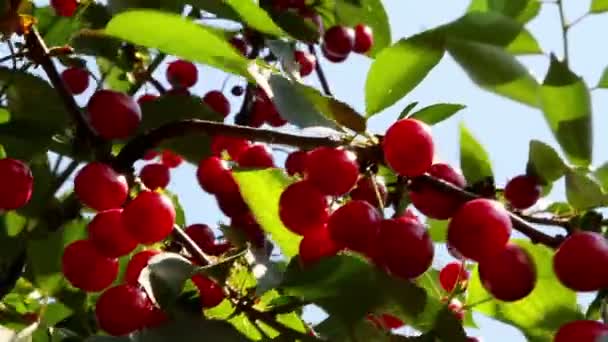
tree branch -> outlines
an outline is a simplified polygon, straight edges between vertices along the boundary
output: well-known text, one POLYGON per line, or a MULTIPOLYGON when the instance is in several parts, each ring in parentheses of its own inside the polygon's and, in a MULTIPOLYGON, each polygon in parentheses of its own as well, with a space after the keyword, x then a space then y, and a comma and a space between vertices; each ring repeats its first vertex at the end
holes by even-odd
POLYGON ((308 44, 308 49, 310 53, 314 56, 316 61, 315 65, 315 69, 320 82, 324 92, 327 96, 333 96, 333 95, 330 89, 329 84, 324 72, 320 63, 320 60, 316 51, 314 44, 308 44))

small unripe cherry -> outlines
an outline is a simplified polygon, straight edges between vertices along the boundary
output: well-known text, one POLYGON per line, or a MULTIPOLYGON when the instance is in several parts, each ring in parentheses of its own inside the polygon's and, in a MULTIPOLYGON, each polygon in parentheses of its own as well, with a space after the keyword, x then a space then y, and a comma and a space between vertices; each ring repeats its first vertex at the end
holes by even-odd
POLYGON ((89 239, 95 246, 100 253, 112 258, 117 258, 128 254, 136 248, 138 244, 136 240, 132 237, 125 227, 122 215, 123 209, 111 209, 97 213, 93 219, 88 225, 88 235, 89 239))
POLYGON ((26 164, 19 160, 11 158, 0 159, 0 210, 13 210, 22 207, 28 203, 31 198, 33 187, 33 176, 31 170, 26 164))
POLYGON ((146 165, 141 169, 140 174, 140 178, 143 183, 147 188, 151 190, 155 190, 159 188, 166 188, 170 181, 170 172, 169 168, 165 165, 160 163, 154 163, 146 165))
POLYGON ((310 231, 315 230, 324 225, 327 221, 329 217, 329 208, 327 196, 322 193, 313 185, 308 181, 304 180, 292 184, 287 187, 280 196, 279 205, 279 215, 283 223, 288 229, 297 234, 305 235, 310 231))
POLYGON ((91 125, 102 138, 107 140, 118 139, 126 139, 135 133, 141 121, 141 111, 139 105, 129 96, 123 93, 110 90, 99 90, 92 95, 87 105, 87 111, 91 125))
POLYGON ((211 109, 224 117, 228 116, 230 112, 230 104, 228 100, 222 92, 217 90, 213 90, 205 94, 202 100, 211 109))
POLYGON ((189 88, 195 85, 198 79, 198 72, 196 66, 192 63, 188 61, 182 60, 177 60, 170 63, 169 64, 166 71, 166 78, 170 84, 177 88, 189 88))
POLYGON ((88 88, 89 82, 89 73, 83 68, 72 67, 64 70, 61 75, 63 81, 68 89, 72 94, 77 95, 82 93, 88 88))
POLYGON ((81 202, 87 206, 98 211, 119 208, 125 201, 128 195, 128 185, 125 177, 119 174, 106 164, 98 162, 91 162, 81 169, 77 174, 74 181, 74 191, 81 202))
POLYGON ((485 289, 497 299, 509 302, 520 300, 529 295, 535 287, 537 278, 536 269, 534 262, 528 253, 520 247, 514 244, 508 244, 502 251, 483 260, 479 264, 479 277, 485 289))
POLYGON ((339 249, 337 245, 332 239, 326 226, 323 225, 315 229, 307 231, 300 243, 299 248, 299 259, 303 267, 307 267, 316 263, 322 259, 336 255, 338 253, 339 249))
POLYGON ((68 17, 72 17, 75 13, 78 7, 78 0, 50 0, 50 4, 53 8, 58 16, 68 17))
POLYGON ((199 246, 201 250, 207 254, 214 255, 215 253, 215 236, 213 232, 210 227, 205 224, 192 224, 185 229, 186 234, 199 246))
POLYGON ((506 245, 509 239, 512 227, 511 221, 507 211, 501 204, 495 201, 487 199, 477 199, 468 202, 461 206, 449 223, 447 239, 448 243, 457 250, 465 257, 480 262, 484 259, 502 251, 506 245))
POLYGON ((156 255, 160 254, 160 251, 156 250, 144 250, 135 254, 128 262, 124 276, 124 281, 129 284, 137 285, 139 277, 141 272, 149 263, 150 259, 156 255))
POLYGON ((351 199, 356 200, 361 200, 366 201, 372 205, 379 208, 385 204, 387 200, 387 191, 386 187, 383 182, 371 177, 361 177, 358 181, 356 186, 350 193, 351 199))
POLYGON ((602 340, 602 337, 608 336, 608 325, 597 321, 587 320, 575 320, 577 321, 572 321, 561 326, 554 337, 553 342, 598 342, 602 340))
POLYGON ((380 228, 381 216, 377 208, 375 208, 368 203, 364 201, 353 200, 348 202, 331 214, 328 223, 328 229, 333 240, 337 243, 340 248, 348 248, 365 254, 370 251, 378 235, 380 228))
POLYGON ((153 102, 154 101, 160 97, 158 95, 150 94, 144 94, 138 98, 137 103, 141 106, 145 103, 153 102))
POLYGON ((176 168, 180 165, 181 165, 184 160, 180 155, 170 150, 163 150, 161 154, 161 163, 165 165, 170 168, 176 168))
POLYGON ((452 292, 458 283, 460 286, 464 286, 469 278, 469 272, 465 269, 463 264, 459 262, 451 262, 445 266, 440 270, 439 277, 440 284, 443 289, 448 292, 452 292))
POLYGON ((138 194, 136 198, 127 204, 123 212, 123 216, 126 227, 129 232, 139 243, 149 245, 160 241, 166 238, 171 232, 175 223, 176 214, 172 202, 165 196, 159 193, 151 191, 143 191, 138 194))
POLYGON ((126 335, 135 331, 142 329, 146 324, 153 309, 153 306, 143 289, 129 284, 123 284, 111 288, 102 293, 96 302, 95 313, 100 328, 111 335, 118 336, 126 335))
POLYGON ((342 149, 327 147, 319 147, 309 152, 306 162, 306 178, 320 190, 327 195, 337 196, 342 195, 350 191, 356 184, 359 174, 359 166, 354 153, 342 149))
POLYGON ((316 64, 316 58, 311 54, 301 51, 294 51, 294 58, 295 62, 299 65, 299 71, 301 76, 304 77, 310 75, 315 68, 316 64))
POLYGON ((247 168, 270 168, 274 167, 274 162, 271 150, 267 146, 263 144, 252 144, 244 151, 240 154, 237 161, 240 167, 247 168))
POLYGON ((410 177, 420 176, 429 170, 433 162, 434 150, 434 145, 429 126, 422 122, 414 119, 403 119, 394 123, 387 131, 383 141, 383 148, 385 160, 390 167, 399 174, 403 176, 410 177))
MULTIPOLYGON (((461 197, 439 190, 435 187, 421 180, 414 179, 409 194, 412 204, 422 213, 428 217, 441 220, 447 219, 453 216, 459 208, 464 202, 461 197)), ((450 183, 460 188, 464 188, 466 181, 463 175, 447 164, 439 163, 431 166, 428 173, 432 176, 450 183)))
POLYGON ((92 242, 88 240, 79 240, 72 243, 65 248, 62 258, 62 271, 66 279, 75 287, 87 292, 97 292, 102 290, 112 284, 118 275, 119 267, 117 259, 108 257, 100 253, 92 242))
POLYGON ((295 176, 296 174, 300 175, 304 175, 308 153, 308 151, 298 150, 290 153, 287 157, 285 163, 285 168, 289 176, 295 176))
POLYGON ((371 48, 374 42, 372 28, 364 24, 359 24, 355 26, 355 39, 353 49, 354 52, 361 53, 367 53, 371 48))
POLYGON ((332 27, 326 31, 323 37, 323 46, 326 51, 335 55, 341 56, 348 55, 353 49, 355 41, 355 32, 352 28, 339 25, 337 25, 332 27))
POLYGON ((542 187, 539 183, 536 177, 528 175, 519 175, 509 181, 505 187, 504 196, 512 207, 518 209, 525 209, 530 207, 536 203, 542 194, 542 187))
POLYGON ((595 291, 608 286, 608 250, 608 242, 601 234, 593 232, 576 232, 563 241, 555 254, 553 258, 553 268, 560 282, 570 289, 577 291, 595 291))
POLYGON ((231 193, 238 190, 238 186, 227 163, 218 157, 209 157, 200 161, 197 170, 197 178, 200 185, 203 190, 211 194, 215 194, 215 195, 226 192, 231 193))
POLYGON ((200 293, 200 297, 201 303, 204 308, 210 308, 214 307, 218 305, 223 301, 226 296, 223 291, 220 285, 219 285, 214 281, 204 276, 197 274, 191 278, 193 282, 198 289, 200 293))

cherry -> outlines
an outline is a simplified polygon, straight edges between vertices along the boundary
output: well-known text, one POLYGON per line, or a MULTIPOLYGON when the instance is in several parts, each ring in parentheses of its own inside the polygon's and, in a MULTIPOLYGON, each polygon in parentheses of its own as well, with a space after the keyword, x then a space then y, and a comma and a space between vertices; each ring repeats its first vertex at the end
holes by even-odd
POLYGON ((353 200, 345 204, 334 212, 330 217, 328 222, 328 226, 332 239, 341 247, 345 247, 360 252, 364 253, 370 250, 371 241, 375 241, 380 229, 381 216, 378 210, 365 201, 353 200))
POLYGON ((465 203, 456 213, 453 217, 448 226, 448 231, 447 240, 450 245, 458 250, 464 257, 472 259, 479 262, 488 257, 501 252, 507 243, 511 232, 511 221, 507 212, 501 204, 495 201, 487 199, 477 199, 465 203))
POLYGON ((169 90, 165 93, 165 96, 182 96, 186 97, 187 96, 191 96, 191 95, 190 91, 186 88, 178 87, 176 87, 169 90))
POLYGON ((450 312, 460 321, 464 320, 466 311, 463 306, 463 305, 458 299, 454 298, 450 302, 447 307, 450 312))
POLYGON ((237 217, 249 213, 249 208, 242 197, 237 186, 236 188, 226 189, 228 191, 223 191, 220 193, 216 194, 216 199, 221 211, 227 216, 231 218, 237 217))
POLYGON ((149 263, 150 259, 156 255, 160 254, 160 251, 156 250, 144 250, 134 255, 129 261, 127 265, 124 277, 125 282, 129 284, 138 284, 138 280, 141 272, 149 263))
POLYGON ((218 113, 224 117, 228 116, 230 112, 230 104, 228 100, 222 92, 217 90, 207 92, 203 98, 203 102, 208 106, 214 111, 218 113))
POLYGON ((508 302, 520 300, 528 295, 535 287, 537 276, 534 262, 527 252, 520 247, 514 244, 509 244, 498 253, 479 262, 479 277, 485 289, 489 292, 497 299, 508 302))
POLYGON ((154 101, 159 98, 159 96, 152 94, 143 94, 143 95, 139 97, 137 101, 140 106, 141 106, 145 103, 153 102, 154 101))
POLYGON ((128 195, 128 185, 125 177, 117 173, 108 165, 98 162, 91 162, 81 169, 77 174, 74 181, 74 190, 80 201, 89 207, 98 211, 119 208, 125 201, 128 195))
POLYGON ((371 314, 367 316, 367 320, 371 322, 377 329, 387 330, 398 329, 404 325, 403 321, 397 317, 393 315, 384 313, 378 316, 372 315, 371 314))
POLYGON ((145 327, 148 328, 153 328, 158 327, 164 324, 169 321, 170 318, 168 317, 166 313, 159 308, 150 303, 152 307, 150 312, 149 313, 145 323, 145 327))
POLYGON ((274 167, 274 162, 272 154, 270 149, 266 145, 260 144, 252 144, 244 151, 239 155, 238 162, 239 166, 246 168, 270 168, 274 167))
POLYGON ((123 209, 110 209, 110 210, 99 212, 88 225, 88 235, 89 239, 95 246, 100 253, 112 258, 117 258, 128 254, 136 248, 138 243, 128 232, 123 222, 123 209))
POLYGON ((466 342, 482 342, 482 340, 476 337, 469 337, 471 336, 467 337, 466 342))
POLYGON ((176 168, 180 165, 181 165, 184 159, 179 155, 170 150, 163 150, 161 156, 161 163, 165 165, 170 168, 176 168))
POLYGON ((130 97, 123 93, 110 90, 99 90, 92 95, 87 105, 87 111, 91 125, 102 138, 107 140, 118 139, 125 139, 134 134, 140 123, 141 119, 141 111, 139 105, 130 97))
POLYGON ((284 119, 276 109, 273 104, 273 109, 270 113, 269 111, 269 115, 266 119, 267 123, 273 127, 281 127, 287 124, 287 120, 284 119))
POLYGON ((85 69, 74 67, 65 69, 62 73, 61 76, 65 84, 68 89, 72 94, 77 95, 82 93, 88 88, 89 82, 89 73, 85 69))
POLYGON ((242 96, 245 90, 244 89, 242 86, 237 86, 239 85, 235 86, 231 89, 231 94, 234 96, 242 96))
POLYGON ((10 158, 0 159, 0 210, 10 210, 17 209, 28 203, 31 197, 33 189, 33 176, 29 167, 19 160, 10 158))
POLYGON ((299 260, 304 267, 310 266, 316 263, 322 259, 336 255, 338 253, 339 249, 337 245, 332 239, 326 226, 323 225, 315 229, 308 231, 304 236, 299 245, 299 260))
POLYGON ((249 45, 243 38, 237 37, 232 37, 229 42, 240 54, 244 56, 248 56, 249 50, 249 45))
POLYGON ((146 324, 153 310, 153 306, 146 294, 143 290, 135 286, 128 284, 123 284, 108 289, 98 298, 95 309, 96 318, 100 328, 111 335, 118 336, 125 335, 143 328, 146 324))
POLYGON ((209 157, 200 161, 197 170, 197 179, 202 189, 207 192, 212 194, 229 193, 238 192, 238 186, 227 163, 218 157, 209 157))
POLYGON ((388 219, 381 222, 380 230, 377 241, 380 258, 384 266, 394 275, 406 279, 410 279, 415 278, 424 273, 431 265, 434 254, 434 250, 433 243, 429 235, 424 226, 416 220, 408 219, 388 219))
POLYGON ((601 234, 593 232, 576 232, 563 241, 553 258, 553 268, 559 280, 567 287, 576 291, 595 291, 608 286, 608 251, 608 242, 601 234))
POLYGON ((159 188, 166 188, 170 181, 170 172, 169 168, 165 165, 160 163, 154 163, 146 165, 142 168, 140 172, 140 176, 141 180, 146 187, 151 190, 155 190, 159 188))
POLYGON ((176 214, 172 202, 165 196, 156 192, 148 191, 141 191, 135 199, 127 204, 123 213, 124 222, 129 232, 138 242, 148 245, 158 242, 166 238, 172 232, 176 214))
POLYGON ((290 176, 299 175, 303 175, 305 171, 306 165, 306 161, 308 156, 308 152, 299 150, 290 153, 286 159, 285 164, 285 168, 287 172, 290 176))
POLYGON ((241 230, 252 244, 256 247, 260 248, 265 245, 265 237, 264 232, 261 227, 256 221, 251 212, 245 212, 245 213, 232 217, 231 227, 241 230))
POLYGON ((464 259, 464 256, 455 248, 451 245, 449 243, 446 243, 446 248, 449 254, 454 258, 460 260, 464 259))
POLYGON ((340 63, 346 60, 348 56, 349 55, 340 55, 328 50, 324 45, 321 45, 321 50, 326 59, 334 63, 340 63))
POLYGON ((527 175, 519 175, 508 182, 505 188, 505 192, 504 193, 505 197, 512 207, 518 209, 525 209, 530 207, 536 203, 540 197, 542 192, 542 187, 539 183, 536 177, 527 175))
POLYGON ((410 177, 420 176, 429 170, 433 162, 434 150, 434 145, 429 126, 422 122, 414 119, 403 119, 394 123, 387 131, 383 141, 384 156, 388 165, 399 174, 403 176, 410 177))
POLYGON ((351 28, 345 26, 337 25, 332 27, 326 31, 323 37, 323 44, 324 50, 333 55, 338 56, 348 56, 353 49, 355 41, 355 31, 351 28))
POLYGON ((201 250, 207 254, 214 255, 216 254, 215 236, 213 232, 210 227, 204 224, 195 224, 188 226, 185 230, 186 234, 201 248, 201 250))
POLYGON ((204 308, 210 308, 214 307, 218 305, 223 301, 226 296, 223 291, 221 287, 214 281, 206 277, 199 274, 194 276, 191 278, 194 283, 198 289, 200 293, 200 297, 201 303, 204 308))
POLYGON ((361 200, 366 201, 372 205, 379 208, 385 204, 387 200, 387 191, 386 187, 383 182, 378 181, 371 177, 361 177, 358 181, 356 186, 350 193, 351 199, 357 200, 361 200))
POLYGON ((117 259, 108 257, 101 254, 90 240, 78 240, 68 245, 65 249, 62 258, 62 271, 66 279, 75 287, 87 292, 97 292, 102 290, 112 284, 118 275, 119 267, 117 259))
POLYGON ((448 292, 452 292, 458 283, 460 286, 464 286, 469 278, 469 272, 465 269, 463 264, 459 262, 451 262, 441 269, 439 274, 439 278, 440 284, 443 289, 448 292))
POLYGON ((306 162, 306 177, 325 194, 330 195, 337 196, 345 194, 353 188, 357 181, 359 173, 359 166, 357 162, 356 157, 352 152, 342 149, 326 147, 319 147, 309 152, 306 162))
POLYGON ((189 61, 181 60, 176 60, 168 64, 166 72, 166 77, 168 81, 173 87, 178 88, 189 88, 195 85, 198 79, 198 71, 195 65, 189 61))
MULTIPOLYGON (((458 209, 463 203, 462 199, 455 195, 445 193, 430 185, 423 181, 414 180, 409 195, 413 205, 422 213, 427 216, 435 219, 444 220, 453 216, 458 209)), ((465 178, 448 164, 439 163, 431 166, 428 172, 431 176, 441 179, 463 189, 466 184, 465 178)))
POLYGON ((301 76, 304 77, 310 75, 314 69, 316 65, 316 58, 311 54, 301 51, 294 51, 294 59, 299 66, 299 71, 301 76))
POLYGON ((608 336, 608 325, 597 321, 587 320, 577 320, 565 324, 560 327, 553 340, 555 342, 596 342, 600 341, 602 337, 608 336))
POLYGON ((369 52, 374 42, 372 29, 368 26, 364 24, 359 24, 355 26, 355 39, 353 49, 354 52, 361 53, 365 53, 369 52))
POLYGON ((55 11, 57 15, 65 17, 72 17, 75 13, 78 7, 78 0, 51 0, 50 3, 51 6, 55 11))
POLYGON ((159 155, 159 153, 157 151, 153 150, 150 150, 146 151, 142 159, 146 161, 150 161, 157 158, 159 155))
POLYGON ((317 229, 325 224, 329 217, 329 210, 327 197, 309 182, 305 180, 291 184, 287 187, 280 196, 279 205, 279 215, 282 221, 288 229, 297 234, 306 235, 308 231, 317 229))

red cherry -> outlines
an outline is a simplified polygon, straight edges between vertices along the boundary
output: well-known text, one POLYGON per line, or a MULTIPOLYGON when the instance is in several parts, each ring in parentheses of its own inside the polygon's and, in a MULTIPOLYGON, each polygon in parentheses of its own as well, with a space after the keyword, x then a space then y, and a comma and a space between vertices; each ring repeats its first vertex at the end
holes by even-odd
POLYGON ((50 3, 51 6, 55 11, 57 15, 65 17, 72 17, 75 13, 78 7, 78 0, 51 0, 50 3))
POLYGON ((249 208, 242 197, 238 188, 230 190, 231 192, 224 191, 216 195, 216 199, 221 211, 227 216, 232 218, 249 213, 249 208))
POLYGON ((372 29, 368 26, 364 24, 359 24, 355 26, 355 40, 354 44, 353 51, 359 53, 367 53, 371 48, 374 42, 372 29))
POLYGON ((434 145, 429 126, 422 122, 414 119, 403 119, 394 123, 387 131, 383 141, 384 156, 388 165, 399 174, 403 176, 411 177, 419 176, 428 171, 432 164, 434 153, 434 145))
POLYGON ((351 28, 345 26, 337 25, 332 27, 326 31, 323 37, 323 47, 327 52, 337 56, 341 56, 348 55, 353 49, 355 41, 355 31, 351 28))
POLYGON ((306 162, 306 177, 320 190, 328 195, 338 196, 346 193, 354 187, 357 181, 359 173, 359 166, 357 162, 356 157, 352 152, 341 149, 326 147, 319 147, 309 152, 306 162))
POLYGON ((155 190, 159 188, 166 188, 170 181, 170 170, 165 164, 157 163, 145 165, 140 172, 140 176, 141 180, 147 188, 151 190, 155 190))
POLYGON ((227 163, 218 157, 209 157, 200 161, 197 170, 197 178, 200 185, 203 190, 211 194, 229 193, 238 192, 238 186, 227 163))
POLYGON ((397 329, 404 326, 404 322, 396 316, 389 314, 382 314, 378 316, 368 315, 367 318, 372 324, 374 324, 377 329, 390 330, 397 329))
POLYGON ((91 162, 84 167, 77 173, 74 183, 74 190, 80 201, 89 207, 99 211, 118 208, 122 206, 126 199, 128 194, 128 185, 124 176, 117 173, 108 165, 98 162, 91 162))
POLYGON ((270 149, 266 145, 260 144, 252 144, 244 151, 239 155, 238 162, 239 166, 246 168, 270 168, 274 167, 274 162, 272 154, 270 149))
POLYGON ((141 119, 141 111, 139 105, 130 97, 123 93, 110 90, 99 90, 93 94, 87 105, 87 110, 91 125, 99 135, 106 140, 119 139, 125 139, 134 134, 140 123, 141 119))
POLYGON ((267 119, 267 123, 273 127, 281 127, 287 124, 289 122, 283 118, 277 110, 273 106, 274 110, 270 112, 268 117, 265 119, 267 119))
POLYGON ((299 150, 291 153, 287 156, 285 163, 285 168, 287 172, 290 176, 299 175, 303 175, 305 171, 306 163, 308 152, 306 151, 299 150))
POLYGON ((381 182, 369 177, 361 177, 358 181, 356 186, 350 193, 351 199, 356 200, 361 200, 366 201, 372 205, 376 207, 380 207, 380 204, 384 205, 387 200, 387 191, 386 187, 383 182, 381 182))
POLYGON ((150 303, 152 307, 152 308, 146 320, 145 325, 146 328, 153 328, 158 327, 168 322, 169 318, 166 313, 159 308, 150 303))
POLYGON ((467 337, 466 342, 482 342, 482 340, 476 337, 467 337))
POLYGON ((164 239, 172 232, 176 214, 172 202, 165 196, 156 192, 148 191, 142 191, 135 199, 127 204, 123 213, 124 222, 130 234, 139 242, 147 245, 155 243, 164 239))
POLYGON ((140 96, 137 101, 140 106, 144 104, 145 103, 152 102, 159 98, 159 96, 158 95, 150 94, 145 94, 141 96, 140 96))
POLYGON ((456 213, 453 217, 448 226, 448 234, 447 239, 449 244, 460 252, 465 257, 479 262, 486 258, 502 251, 507 243, 511 232, 511 221, 507 212, 501 204, 495 201, 487 199, 477 199, 465 203, 456 213))
POLYGON ((329 217, 329 209, 327 197, 309 182, 304 180, 292 184, 287 187, 280 196, 279 205, 279 216, 287 228, 297 234, 306 235, 308 231, 314 230, 326 223, 329 217))
POLYGON ((453 313, 456 318, 461 321, 464 320, 465 315, 466 311, 463 307, 463 305, 458 299, 454 298, 450 302, 447 307, 449 311, 453 313))
POLYGON ((204 276, 200 275, 196 275, 191 278, 194 283, 198 289, 200 293, 200 298, 203 308, 211 308, 216 306, 220 304, 224 299, 226 297, 221 287, 214 281, 204 276))
POLYGON ((98 298, 95 309, 96 317, 100 328, 111 335, 118 336, 125 335, 143 328, 146 324, 153 309, 152 304, 146 294, 143 290, 135 286, 127 284, 123 284, 111 288, 107 290, 98 298))
POLYGON ((66 69, 62 72, 61 76, 65 84, 68 89, 72 94, 77 95, 82 93, 88 88, 89 82, 89 75, 86 70, 81 68, 72 67, 66 69))
POLYGON ((184 159, 179 155, 170 150, 163 150, 161 156, 161 163, 165 165, 170 168, 174 168, 178 167, 182 163, 184 159))
POLYGON ((213 247, 212 253, 208 253, 215 256, 220 256, 227 252, 233 247, 231 243, 226 241, 224 242, 216 242, 213 247))
POLYGON ((135 285, 138 284, 138 280, 141 272, 149 263, 150 259, 156 255, 160 254, 160 251, 156 250, 144 250, 134 255, 129 261, 126 268, 124 279, 126 283, 135 285))
POLYGON ((211 147, 212 154, 221 158, 222 152, 226 151, 232 160, 237 160, 238 158, 244 151, 248 149, 251 144, 248 140, 241 138, 225 136, 217 135, 212 138, 211 147))
POLYGON ((316 263, 322 259, 336 255, 338 253, 339 249, 337 245, 332 239, 326 226, 324 225, 313 230, 307 231, 299 245, 299 260, 304 267, 310 266, 316 263))
POLYGON ((347 203, 335 211, 330 217, 328 222, 328 226, 332 239, 341 247, 345 247, 360 252, 365 253, 371 249, 372 241, 375 241, 380 229, 381 216, 378 210, 365 201, 354 200, 347 203))
POLYGON ((79 240, 72 243, 65 248, 62 258, 62 271, 66 279, 75 287, 87 292, 97 292, 102 290, 112 284, 116 278, 118 274, 119 267, 117 259, 108 257, 103 255, 99 252, 91 241, 87 240, 79 240))
POLYGON ((146 161, 150 161, 158 157, 159 155, 159 153, 157 151, 153 150, 150 150, 146 151, 142 159, 146 161))
POLYGON ((479 262, 479 277, 485 289, 489 292, 497 299, 508 302, 520 300, 528 295, 534 289, 537 277, 535 264, 527 252, 520 247, 514 244, 509 244, 498 253, 479 262))
POLYGON ((452 292, 458 283, 462 286, 466 283, 469 278, 469 272, 465 269, 463 264, 459 262, 451 262, 441 269, 439 274, 439 278, 440 284, 443 289, 448 292, 452 292))
POLYGON ((215 236, 213 232, 210 227, 204 224, 195 224, 188 226, 185 230, 186 234, 200 247, 202 251, 206 253, 211 255, 215 255, 216 250, 215 245, 215 236))
POLYGON ((195 85, 198 79, 198 71, 195 65, 189 61, 181 60, 177 60, 170 63, 166 71, 166 77, 169 83, 173 85, 173 87, 180 88, 189 88, 195 85))
POLYGON ((567 287, 576 291, 595 291, 608 286, 608 242, 601 234, 593 232, 576 232, 567 238, 560 246, 553 258, 553 268, 559 280, 567 287))
POLYGON ((299 71, 301 76, 304 77, 310 75, 314 69, 316 65, 316 58, 311 54, 301 51, 294 51, 294 59, 299 66, 299 71))
POLYGON ((33 176, 29 167, 19 160, 10 158, 0 159, 0 210, 10 210, 17 209, 28 203, 31 197, 33 189, 33 176))
POLYGON ((525 209, 530 207, 536 203, 541 196, 542 192, 542 187, 538 182, 537 177, 526 175, 519 175, 508 182, 505 188, 505 197, 512 207, 518 209, 525 209))
POLYGON ((99 212, 88 225, 88 235, 89 239, 95 246, 100 253, 112 258, 117 258, 128 254, 136 248, 138 243, 133 237, 131 237, 123 223, 122 209, 110 209, 110 210, 99 212))
POLYGON ((237 37, 232 37, 229 42, 241 55, 246 56, 248 55, 249 51, 249 45, 243 38, 237 37))
POLYGON ((165 94, 165 96, 191 96, 191 95, 190 91, 186 88, 178 87, 168 90, 165 94))
POLYGON ((340 63, 346 60, 348 56, 348 54, 344 55, 336 54, 336 53, 329 50, 324 46, 326 45, 321 45, 321 50, 326 59, 334 63, 340 63))
POLYGON ((420 222, 410 219, 390 219, 382 221, 377 243, 381 261, 392 274, 405 279, 415 278, 422 274, 430 267, 434 254, 433 242, 425 228, 420 222))
POLYGON ((230 112, 230 104, 228 100, 222 92, 217 90, 213 90, 208 92, 203 98, 203 102, 208 106, 214 111, 218 113, 224 117, 228 116, 230 112))
MULTIPOLYGON (((439 190, 423 181, 414 180, 409 195, 413 205, 422 213, 427 216, 435 219, 444 220, 452 217, 464 202, 460 197, 448 194, 439 190)), ((447 164, 439 163, 431 166, 428 172, 432 176, 440 179, 462 188, 466 185, 466 180, 460 173, 447 164)))
POLYGON ((245 213, 232 217, 231 226, 233 228, 241 230, 253 245, 259 248, 263 247, 265 244, 265 237, 264 232, 253 216, 250 212, 245 212, 245 213))
POLYGON ((576 320, 562 325, 553 339, 554 342, 596 342, 600 341, 602 337, 608 336, 608 325, 602 323, 597 321, 587 320, 576 320))

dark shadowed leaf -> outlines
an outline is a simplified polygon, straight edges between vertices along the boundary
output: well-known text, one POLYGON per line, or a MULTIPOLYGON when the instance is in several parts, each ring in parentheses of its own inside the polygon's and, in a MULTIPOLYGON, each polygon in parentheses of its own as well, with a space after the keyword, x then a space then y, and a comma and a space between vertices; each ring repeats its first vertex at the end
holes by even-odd
POLYGON ((403 109, 398 118, 399 120, 404 118, 408 116, 413 109, 418 105, 418 102, 414 101, 409 104, 403 109))
POLYGON ((446 307, 444 307, 437 315, 433 329, 434 334, 442 341, 459 342, 467 342, 467 336, 460 321, 451 310, 446 307))
POLYGON ((410 117, 419 120, 431 125, 438 123, 450 117, 466 107, 466 106, 458 104, 440 103, 442 104, 437 104, 428 106, 421 109, 408 116, 410 117))
POLYGON ((371 56, 375 56, 379 52, 386 47, 390 45, 391 41, 391 35, 388 17, 381 0, 360 0, 355 2, 347 0, 335 0, 336 12, 336 23, 353 27, 359 23, 363 23, 371 27, 374 35, 374 44, 370 53, 371 56))
POLYGON ((153 293, 156 302, 163 308, 171 308, 182 291, 184 284, 195 272, 196 268, 193 264, 183 257, 177 254, 171 253, 163 253, 153 257, 150 261, 148 266, 142 270, 139 280, 142 285, 149 293, 153 293))
POLYGON ((567 167, 556 151, 550 146, 538 140, 532 140, 530 142, 528 162, 527 167, 529 172, 539 177, 544 181, 550 183, 555 181, 562 177, 566 171, 567 167))
POLYGON ((474 184, 493 176, 492 167, 487 153, 483 147, 475 138, 469 130, 462 123, 460 126, 460 166, 466 179, 469 184, 474 184))
POLYGON ((588 209, 596 207, 602 204, 604 200, 604 195, 599 183, 587 175, 581 172, 571 170, 566 173, 566 196, 570 204, 576 209, 588 209))
POLYGON ((48 46, 60 46, 66 44, 75 32, 83 26, 80 18, 71 18, 56 16, 54 10, 49 6, 35 8, 33 11, 33 15, 38 19, 38 28, 45 41, 48 46))

